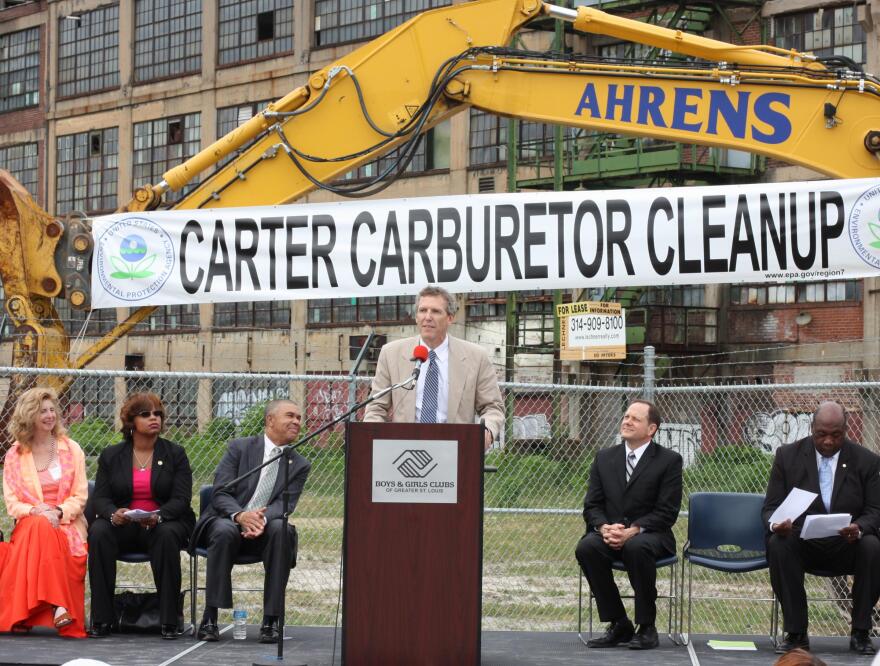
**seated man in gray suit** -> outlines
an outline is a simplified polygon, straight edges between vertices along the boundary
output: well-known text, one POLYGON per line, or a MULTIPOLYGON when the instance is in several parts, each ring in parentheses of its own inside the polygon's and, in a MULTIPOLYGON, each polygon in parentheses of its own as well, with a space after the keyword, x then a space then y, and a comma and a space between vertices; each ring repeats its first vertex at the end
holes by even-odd
POLYGON ((485 443, 487 449, 499 435, 504 423, 503 404, 495 370, 485 350, 480 346, 446 334, 456 312, 456 303, 449 293, 441 287, 429 286, 421 290, 417 299, 415 319, 420 335, 387 343, 381 350, 371 389, 372 395, 411 376, 413 368, 412 354, 416 345, 423 345, 429 349, 429 361, 421 370, 414 390, 393 391, 367 405, 363 421, 379 421, 435 423, 474 423, 477 415, 483 419, 487 428, 485 443))
MULTIPOLYGON (((218 641, 217 608, 232 608, 231 570, 238 554, 261 554, 264 567, 264 616, 260 631, 260 643, 276 643, 279 639, 279 617, 283 609, 284 595, 291 568, 295 566, 297 541, 295 528, 283 519, 283 490, 284 472, 276 461, 229 489, 221 490, 222 485, 281 454, 281 447, 295 441, 299 433, 302 416, 299 406, 288 400, 273 400, 266 405, 264 434, 233 440, 218 466, 214 481, 214 492, 210 506, 205 509, 194 530, 199 546, 207 546, 206 608, 197 633, 198 640, 218 641), (281 538, 289 538, 291 561, 284 561, 281 538)), ((293 513, 310 471, 310 463, 295 451, 287 457, 290 497, 289 511, 293 513)))

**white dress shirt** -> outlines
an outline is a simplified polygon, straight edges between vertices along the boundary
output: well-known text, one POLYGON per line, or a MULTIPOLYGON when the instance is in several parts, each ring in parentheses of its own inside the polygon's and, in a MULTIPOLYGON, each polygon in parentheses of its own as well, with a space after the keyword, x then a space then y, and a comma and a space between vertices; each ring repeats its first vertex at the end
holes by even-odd
POLYGON ((643 443, 634 448, 633 449, 627 441, 626 445, 627 453, 627 457, 629 457, 629 453, 635 453, 635 461, 633 467, 635 469, 639 462, 642 456, 646 450, 648 444, 652 441, 650 439, 643 443))
MULTIPOLYGON (((446 423, 448 416, 449 339, 447 335, 441 344, 433 350, 435 352, 439 375, 438 398, 436 423, 446 423)), ((416 404, 415 421, 419 423, 425 383, 430 361, 422 365, 417 382, 416 391, 416 404)), ((430 348, 420 337, 419 344, 430 348)))

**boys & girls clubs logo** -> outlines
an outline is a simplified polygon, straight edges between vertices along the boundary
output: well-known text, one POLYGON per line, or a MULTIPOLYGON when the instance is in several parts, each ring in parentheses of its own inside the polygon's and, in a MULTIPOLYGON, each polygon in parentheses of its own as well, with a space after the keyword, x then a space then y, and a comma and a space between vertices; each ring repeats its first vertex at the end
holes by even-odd
POLYGON ((875 269, 880 269, 880 184, 867 190, 855 201, 850 212, 848 223, 849 236, 853 247, 862 260, 875 269))
POLYGON ((97 240, 96 268, 100 285, 110 294, 121 300, 135 302, 143 300, 159 291, 173 272, 175 261, 175 254, 171 236, 157 224, 145 218, 126 218, 111 225, 97 240))

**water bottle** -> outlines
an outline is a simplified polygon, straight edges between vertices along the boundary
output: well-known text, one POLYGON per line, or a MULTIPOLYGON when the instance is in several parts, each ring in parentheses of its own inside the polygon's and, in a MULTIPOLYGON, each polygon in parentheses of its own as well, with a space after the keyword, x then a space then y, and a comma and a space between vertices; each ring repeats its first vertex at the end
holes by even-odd
POLYGON ((246 639, 247 631, 247 613, 245 609, 235 609, 233 612, 233 638, 236 640, 242 640, 246 639))

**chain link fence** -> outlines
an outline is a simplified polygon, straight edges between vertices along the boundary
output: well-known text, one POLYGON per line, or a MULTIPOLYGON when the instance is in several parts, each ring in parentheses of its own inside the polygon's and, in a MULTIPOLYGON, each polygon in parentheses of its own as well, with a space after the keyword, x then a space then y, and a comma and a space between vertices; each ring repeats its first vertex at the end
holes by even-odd
MULTIPOLYGON (((643 387, 502 384, 508 418, 503 440, 487 454, 487 463, 499 470, 486 476, 484 535, 483 625, 485 629, 573 631, 578 617, 578 570, 573 551, 585 528, 581 514, 588 473, 596 450, 616 443, 619 420, 629 401, 640 396, 654 399, 665 419, 657 440, 681 452, 685 463, 683 512, 675 528, 679 550, 687 537, 687 494, 700 491, 764 492, 774 450, 809 434, 811 414, 820 399, 837 399, 850 411, 849 436, 876 450, 880 425, 880 382, 826 384, 643 387)), ((120 440, 118 413, 125 396, 134 391, 154 391, 162 397, 167 413, 164 436, 186 447, 194 475, 194 508, 200 485, 212 483, 214 470, 230 438, 261 432, 264 403, 271 398, 289 396, 303 407, 303 434, 324 425, 368 394, 368 377, 78 371, 62 402, 70 434, 86 451, 90 478, 94 478, 97 456, 103 448, 120 440)), ((313 463, 311 474, 294 516, 300 536, 300 554, 287 593, 287 622, 296 625, 333 625, 337 620, 343 516, 344 459, 343 429, 340 424, 302 447, 300 452, 313 463)), ((694 567, 694 595, 737 598, 733 601, 714 599, 693 602, 692 628, 695 633, 762 634, 769 630, 770 604, 747 599, 767 599, 771 593, 767 571, 733 576, 694 567)), ((844 636, 849 630, 848 605, 831 602, 810 604, 811 633, 844 636)), ((147 565, 119 565, 119 583, 150 587, 152 579, 147 565)), ((838 597, 847 580, 808 578, 809 597, 838 597)), ((259 588, 263 582, 261 565, 235 567, 233 578, 236 588, 259 588)), ((236 592, 236 604, 246 607, 253 622, 261 616, 260 592, 236 592)), ((61 371, 14 369, 21 379, 45 381, 61 371)), ((0 368, 0 398, 7 392, 13 368, 0 368)), ((666 604, 658 604, 658 626, 666 626, 666 604)), ((662 570, 657 585, 668 586, 668 570, 662 570)), ((4 515, 0 526, 8 536, 12 525, 4 515)), ((625 576, 620 577, 622 590, 628 587, 625 576)))

